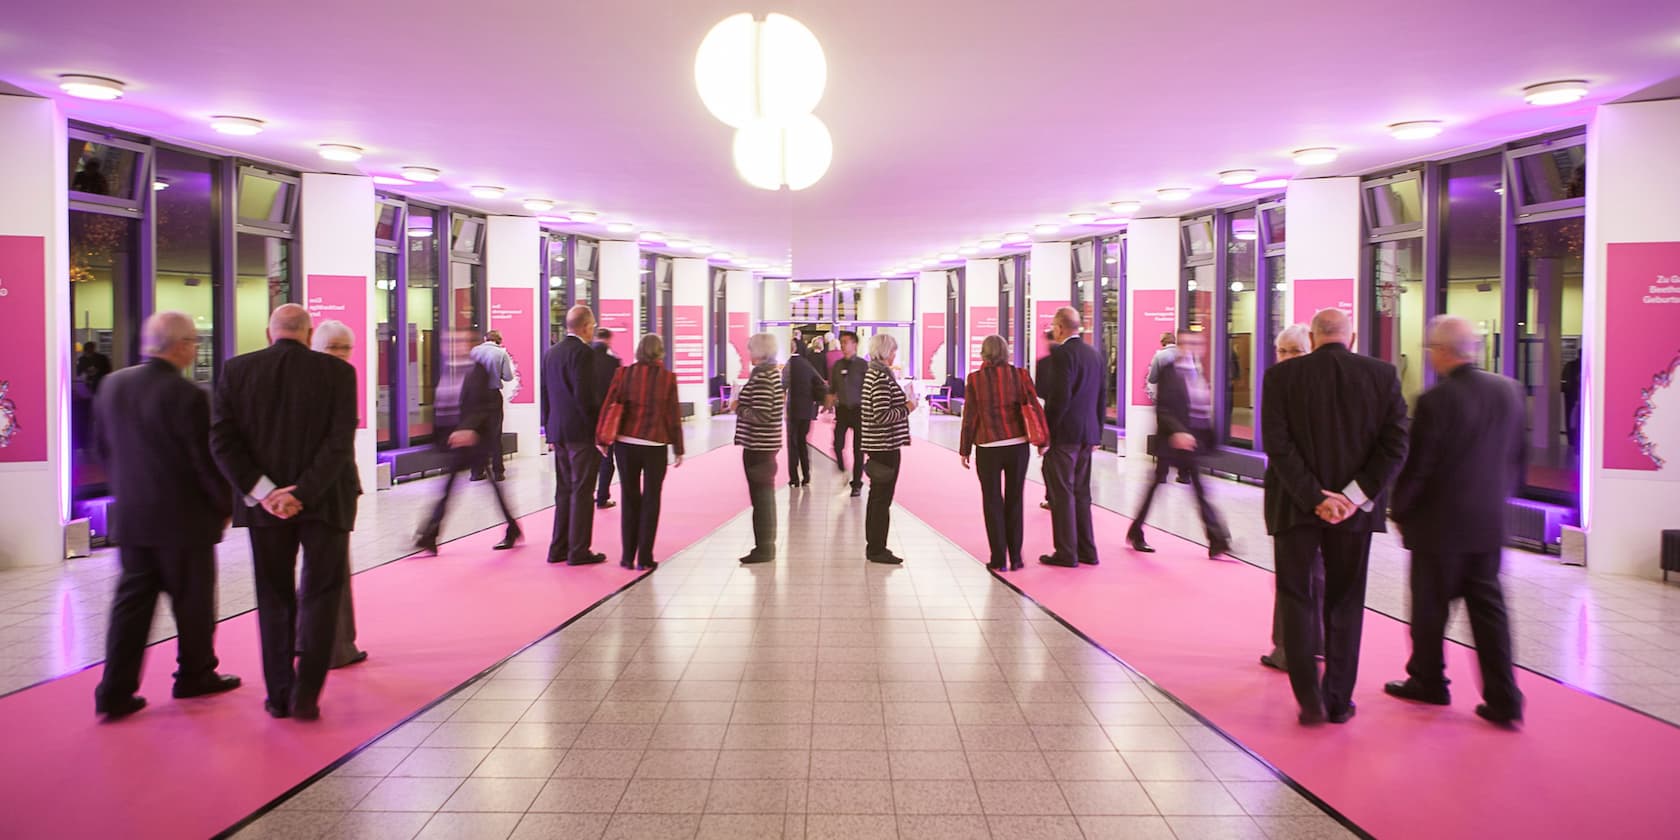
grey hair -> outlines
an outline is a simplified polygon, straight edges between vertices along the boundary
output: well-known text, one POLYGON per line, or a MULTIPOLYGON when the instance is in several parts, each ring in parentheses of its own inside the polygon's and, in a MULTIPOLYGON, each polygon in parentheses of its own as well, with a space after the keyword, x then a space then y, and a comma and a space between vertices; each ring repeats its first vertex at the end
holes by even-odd
POLYGON ((149 356, 158 356, 169 351, 177 342, 195 337, 197 333, 196 325, 190 316, 178 311, 163 311, 152 314, 143 325, 142 354, 149 356))
POLYGON ((1053 322, 1057 328, 1071 332, 1079 332, 1082 325, 1080 311, 1071 307, 1061 307, 1054 312, 1053 322))
POLYGON ((895 337, 885 332, 878 332, 871 336, 868 346, 868 355, 871 360, 883 360, 895 354, 898 348, 898 343, 895 337))
POLYGON ((1445 350, 1461 361, 1474 361, 1481 353, 1482 337, 1468 320, 1456 315, 1444 314, 1431 319, 1428 325, 1428 343, 1432 346, 1445 350))
POLYGON ((774 361, 777 357, 779 343, 776 337, 770 333, 758 333, 749 337, 747 344, 749 359, 753 365, 774 361))
POLYGON ((340 344, 353 348, 356 336, 349 326, 339 320, 325 320, 314 329, 310 347, 317 352, 326 352, 336 344, 340 344))
POLYGON ((638 362, 646 364, 652 364, 662 362, 666 355, 665 346, 663 340, 659 335, 652 333, 647 333, 639 341, 635 353, 635 357, 638 362))
POLYGON ((271 313, 268 328, 274 338, 299 338, 308 336, 311 324, 311 318, 307 309, 295 303, 288 303, 280 306, 271 313))
POLYGON ((1002 364, 1008 361, 1009 349, 1007 341, 997 334, 985 336, 982 342, 980 350, 982 362, 1002 364))
POLYGON ((1287 349, 1292 349, 1301 355, 1312 351, 1310 331, 1306 325, 1298 324, 1291 324, 1279 333, 1274 344, 1275 349, 1280 353, 1287 349))

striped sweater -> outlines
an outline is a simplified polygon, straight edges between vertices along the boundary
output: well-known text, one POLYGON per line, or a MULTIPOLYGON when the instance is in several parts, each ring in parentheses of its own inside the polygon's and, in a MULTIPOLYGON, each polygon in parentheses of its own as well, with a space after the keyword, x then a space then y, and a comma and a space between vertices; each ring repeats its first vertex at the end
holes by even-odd
POLYGON ((881 452, 894 451, 910 444, 907 397, 889 367, 876 361, 871 361, 864 377, 861 408, 862 448, 864 452, 881 452))
POLYGON ((753 368, 750 377, 738 393, 736 412, 737 419, 734 443, 752 451, 777 451, 782 447, 785 393, 780 374, 774 362, 766 362, 753 368))

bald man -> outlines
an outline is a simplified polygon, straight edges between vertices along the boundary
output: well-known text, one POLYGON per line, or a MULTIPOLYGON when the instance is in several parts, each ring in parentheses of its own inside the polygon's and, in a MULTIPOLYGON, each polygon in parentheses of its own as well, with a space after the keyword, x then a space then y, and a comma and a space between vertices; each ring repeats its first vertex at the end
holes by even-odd
POLYGON ((1106 366, 1099 353, 1081 338, 1082 326, 1079 312, 1071 307, 1058 308, 1052 320, 1052 344, 1049 369, 1040 378, 1045 382, 1044 399, 1051 444, 1041 452, 1051 507, 1053 530, 1053 552, 1039 557, 1042 564, 1071 568, 1099 563, 1092 517, 1091 474, 1092 451, 1102 443, 1106 366))
POLYGON ((553 531, 547 559, 549 563, 579 566, 604 562, 605 555, 591 550, 596 485, 603 454, 596 446, 595 430, 605 395, 598 386, 600 356, 588 344, 596 328, 595 315, 587 305, 572 306, 566 317, 567 336, 546 351, 542 360, 542 392, 541 417, 545 438, 555 454, 556 482, 553 531))
POLYGON ((287 303, 272 312, 267 332, 271 346, 226 360, 217 386, 211 446, 223 474, 234 488, 234 524, 247 527, 252 549, 267 698, 264 706, 272 717, 314 720, 319 716, 319 701, 333 649, 338 611, 348 570, 349 535, 355 524, 359 485, 345 477, 354 467, 354 438, 360 404, 354 367, 342 359, 310 350, 311 320, 307 309, 287 303), (295 579, 300 547, 302 554, 302 581, 295 579))
POLYGON ((1482 339, 1466 319, 1445 314, 1431 321, 1426 348, 1428 361, 1438 376, 1437 384, 1418 398, 1411 430, 1410 452, 1394 489, 1393 517, 1401 529, 1404 545, 1411 551, 1412 647, 1407 679, 1386 684, 1385 692, 1402 699, 1433 705, 1450 704, 1443 651, 1445 627, 1452 599, 1464 598, 1480 664, 1484 702, 1474 712, 1495 725, 1510 727, 1521 722, 1523 701, 1514 679, 1510 630, 1499 575, 1505 539, 1505 501, 1518 490, 1526 461, 1524 392, 1516 380, 1477 369, 1473 361, 1481 356, 1482 339))

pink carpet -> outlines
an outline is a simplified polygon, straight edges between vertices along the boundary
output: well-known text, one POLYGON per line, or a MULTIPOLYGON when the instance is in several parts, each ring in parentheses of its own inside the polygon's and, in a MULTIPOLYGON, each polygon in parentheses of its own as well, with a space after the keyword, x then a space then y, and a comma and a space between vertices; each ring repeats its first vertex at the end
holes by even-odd
MULTIPOLYGON (((93 715, 93 692, 103 669, 95 667, 0 699, 0 838, 191 838, 212 837, 346 755, 376 738, 451 690, 636 580, 640 573, 620 569, 617 508, 596 515, 596 548, 609 554, 609 563, 586 567, 551 566, 544 561, 553 518, 546 510, 521 519, 528 542, 512 551, 492 552, 500 527, 447 543, 438 557, 409 557, 354 576, 359 643, 373 654, 367 663, 330 674, 322 701, 322 719, 314 724, 273 720, 265 714, 255 613, 243 614, 220 623, 216 640, 223 671, 243 676, 246 685, 226 696, 182 701, 168 698, 176 646, 166 641, 148 651, 141 691, 152 704, 129 720, 100 725, 93 715)), ((703 538, 749 505, 736 450, 728 447, 691 458, 668 475, 657 555, 662 560, 703 538)), ((490 504, 489 494, 468 484, 461 504, 490 504)))
MULTIPOLYGON (((1409 648, 1408 625, 1371 611, 1366 614, 1356 718, 1347 725, 1305 729, 1295 723, 1297 709, 1286 676, 1258 666, 1257 657, 1269 648, 1273 579, 1271 573, 1236 561, 1210 561, 1204 547, 1150 528, 1156 555, 1133 554, 1122 542, 1130 520, 1100 508, 1093 510, 1103 565, 1075 570, 1041 566, 1035 558, 1051 549, 1050 514, 1029 504, 1026 517, 1028 569, 1001 576, 1375 837, 1485 838, 1500 837, 1675 837, 1680 828, 1680 798, 1672 790, 1680 771, 1680 729, 1528 672, 1517 675, 1527 699, 1527 726, 1520 734, 1499 730, 1474 717, 1478 683, 1473 650, 1449 644, 1449 674, 1455 678, 1455 705, 1448 709, 1407 704, 1382 694, 1382 682, 1402 677, 1409 648)), ((906 451, 895 501, 979 559, 988 556, 977 481, 950 451, 920 439, 906 451)))

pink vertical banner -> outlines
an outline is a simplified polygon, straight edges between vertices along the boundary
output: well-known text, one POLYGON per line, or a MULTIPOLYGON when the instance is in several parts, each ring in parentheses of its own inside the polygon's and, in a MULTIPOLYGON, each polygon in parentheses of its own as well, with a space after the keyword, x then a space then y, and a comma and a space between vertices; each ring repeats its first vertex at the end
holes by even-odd
MULTIPOLYGON (((0 463, 25 463, 45 461, 48 457, 48 402, 52 394, 47 381, 45 238, 37 236, 0 236, 0 324, 5 325, 0 330, 0 463)), ((53 348, 63 358, 69 358, 69 348, 53 348)), ((67 379, 71 371, 60 374, 67 379)))
POLYGON ((1056 310, 1069 305, 1071 301, 1063 300, 1037 300, 1035 304, 1033 325, 1034 351, 1033 360, 1041 358, 1049 354, 1049 344, 1044 334, 1053 321, 1056 310))
POLYGON ((976 371, 981 367, 980 348, 985 337, 998 333, 998 306, 971 306, 969 310, 968 337, 968 372, 976 371))
MULTIPOLYGON (((945 312, 933 312, 922 315, 921 358, 920 374, 924 378, 931 378, 933 367, 932 363, 936 353, 945 345, 946 335, 945 312)), ((956 372, 948 371, 948 375, 956 372)))
POLYGON ((356 372, 358 428, 367 428, 368 420, 366 408, 367 381, 367 367, 364 350, 370 339, 366 335, 368 282, 366 276, 348 275, 312 275, 307 276, 306 288, 307 296, 306 306, 314 324, 318 325, 325 320, 337 320, 347 325, 355 336, 357 351, 351 360, 356 372))
POLYGON ((670 352, 671 368, 679 384, 705 384, 705 372, 704 305, 672 305, 672 339, 673 347, 670 352))
POLYGON ((536 360, 530 356, 536 344, 535 312, 537 305, 537 293, 535 289, 492 287, 490 291, 490 327, 502 333, 503 345, 512 358, 520 380, 520 387, 510 401, 514 404, 534 404, 537 380, 541 377, 536 360))
POLYGON ((614 345, 621 357, 633 355, 633 350, 636 342, 635 301, 630 299, 601 299, 598 317, 598 326, 612 331, 614 335, 614 345), (630 348, 629 352, 625 352, 624 348, 630 348))
MULTIPOLYGON (((751 366, 748 344, 750 334, 749 312, 728 312, 727 337, 728 345, 736 351, 740 361, 737 379, 745 379, 750 376, 751 366)), ((720 371, 727 366, 720 365, 720 371)))
POLYGON ((1130 362, 1133 369, 1133 388, 1131 399, 1133 405, 1151 405, 1146 389, 1149 366, 1156 352, 1161 348, 1160 340, 1162 333, 1175 332, 1177 325, 1177 291, 1169 289, 1163 290, 1135 290, 1131 301, 1130 350, 1130 362))
POLYGON ((1292 288, 1294 296, 1293 311, 1293 323, 1309 325, 1314 315, 1319 311, 1329 308, 1342 309, 1353 321, 1357 330, 1357 320, 1354 307, 1355 281, 1351 279, 1311 279, 1293 281, 1292 288))
POLYGON ((1604 378, 1603 467, 1607 469, 1636 470, 1680 480, 1680 434, 1671 433, 1680 428, 1680 417, 1669 416, 1680 411, 1680 358, 1680 242, 1645 242, 1641 243, 1611 243, 1607 245, 1604 378))

